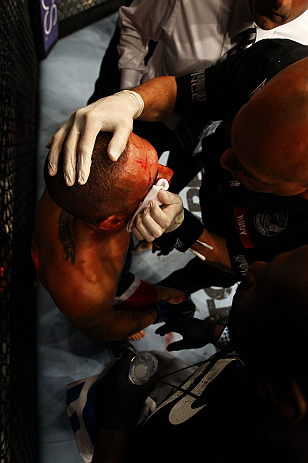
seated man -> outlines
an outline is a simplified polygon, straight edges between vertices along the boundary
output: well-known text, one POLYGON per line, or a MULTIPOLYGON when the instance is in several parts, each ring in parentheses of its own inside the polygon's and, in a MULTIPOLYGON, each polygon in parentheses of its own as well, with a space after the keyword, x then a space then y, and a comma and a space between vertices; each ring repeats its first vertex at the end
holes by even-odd
MULTIPOLYGON (((232 347, 218 353, 202 363, 182 370, 182 375, 186 372, 186 378, 179 381, 180 366, 173 362, 174 357, 170 356, 170 371, 159 361, 159 376, 154 376, 144 385, 133 385, 128 378, 129 361, 135 356, 134 352, 126 352, 97 384, 95 405, 97 432, 93 463, 111 461, 115 463, 129 461, 138 447, 138 455, 146 455, 146 462, 168 461, 222 463, 229 461, 257 463, 262 462, 308 462, 308 373, 307 360, 308 352, 307 335, 308 313, 308 274, 307 269, 308 245, 280 255, 269 264, 260 261, 252 264, 244 281, 237 290, 230 313, 230 331, 232 347), (149 396, 156 401, 157 408, 147 400, 153 412, 143 422, 136 425, 136 419, 144 416, 143 402, 149 396), (167 394, 156 400, 158 388, 168 387, 167 394)), ((78 418, 84 402, 79 410, 75 403, 78 418)))
MULTIPOLYGON (((112 135, 107 133, 101 133, 97 139, 92 160, 92 167, 89 181, 85 187, 77 184, 68 188, 63 178, 63 171, 53 178, 49 176, 45 165, 46 188, 38 204, 35 217, 36 223, 32 245, 32 256, 39 278, 59 309, 70 319, 73 324, 92 340, 105 342, 133 335, 152 323, 165 320, 171 304, 156 303, 160 301, 167 301, 172 298, 177 303, 184 300, 182 291, 156 286, 139 280, 128 272, 122 272, 130 242, 131 235, 126 229, 127 221, 140 203, 158 180, 165 178, 168 183, 173 174, 170 169, 158 164, 156 151, 148 142, 132 133, 122 157, 117 164, 109 160, 106 149, 112 135)), ((190 311, 194 312, 194 303, 185 301, 184 306, 190 311)), ((174 308, 183 308, 183 304, 175 304, 174 308)))

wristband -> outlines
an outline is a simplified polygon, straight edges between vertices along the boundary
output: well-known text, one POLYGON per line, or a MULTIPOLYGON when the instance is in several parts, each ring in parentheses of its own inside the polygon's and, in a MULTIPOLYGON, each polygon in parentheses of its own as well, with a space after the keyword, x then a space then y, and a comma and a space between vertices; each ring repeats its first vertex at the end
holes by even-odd
POLYGON ((184 252, 192 246, 198 239, 203 233, 204 227, 201 221, 190 212, 184 208, 184 219, 180 226, 168 233, 165 233, 160 237, 155 240, 159 248, 163 249, 166 248, 176 249, 181 252, 184 252))

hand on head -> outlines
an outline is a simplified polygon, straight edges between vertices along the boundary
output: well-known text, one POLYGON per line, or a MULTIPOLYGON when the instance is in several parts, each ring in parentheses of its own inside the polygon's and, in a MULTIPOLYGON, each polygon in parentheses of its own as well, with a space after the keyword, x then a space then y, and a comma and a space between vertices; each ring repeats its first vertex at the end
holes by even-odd
POLYGON ((136 92, 124 91, 97 101, 88 106, 75 111, 64 125, 60 127, 45 146, 50 149, 49 158, 49 175, 55 175, 57 171, 59 158, 62 148, 64 149, 64 174, 67 185, 74 185, 77 172, 78 183, 83 184, 87 181, 90 170, 92 153, 97 134, 101 131, 114 132, 108 148, 108 156, 115 162, 124 150, 133 127, 133 119, 138 118, 143 109, 143 100, 136 92))

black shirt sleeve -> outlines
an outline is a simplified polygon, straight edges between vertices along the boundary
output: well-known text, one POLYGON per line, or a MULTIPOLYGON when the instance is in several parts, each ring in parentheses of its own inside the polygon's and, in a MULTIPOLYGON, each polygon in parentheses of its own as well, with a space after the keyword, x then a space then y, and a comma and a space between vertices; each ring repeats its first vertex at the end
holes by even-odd
POLYGON ((207 120, 221 120, 227 117, 233 117, 255 92, 276 74, 293 63, 308 56, 308 46, 286 39, 266 39, 258 42, 247 49, 238 53, 218 64, 204 70, 183 76, 177 77, 177 96, 175 111, 181 116, 187 118, 192 117, 207 120))

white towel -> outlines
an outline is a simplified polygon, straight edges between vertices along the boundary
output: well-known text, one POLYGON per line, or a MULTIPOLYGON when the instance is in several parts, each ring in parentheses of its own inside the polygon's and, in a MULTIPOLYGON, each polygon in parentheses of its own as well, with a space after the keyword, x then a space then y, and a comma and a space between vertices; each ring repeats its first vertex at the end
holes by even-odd
POLYGON ((126 228, 128 232, 131 232, 134 221, 137 215, 138 214, 145 209, 149 205, 151 201, 155 201, 157 202, 159 206, 163 203, 159 201, 157 197, 160 190, 168 190, 169 186, 169 182, 165 179, 159 179, 156 184, 152 186, 148 193, 138 207, 134 214, 129 221, 126 228))

